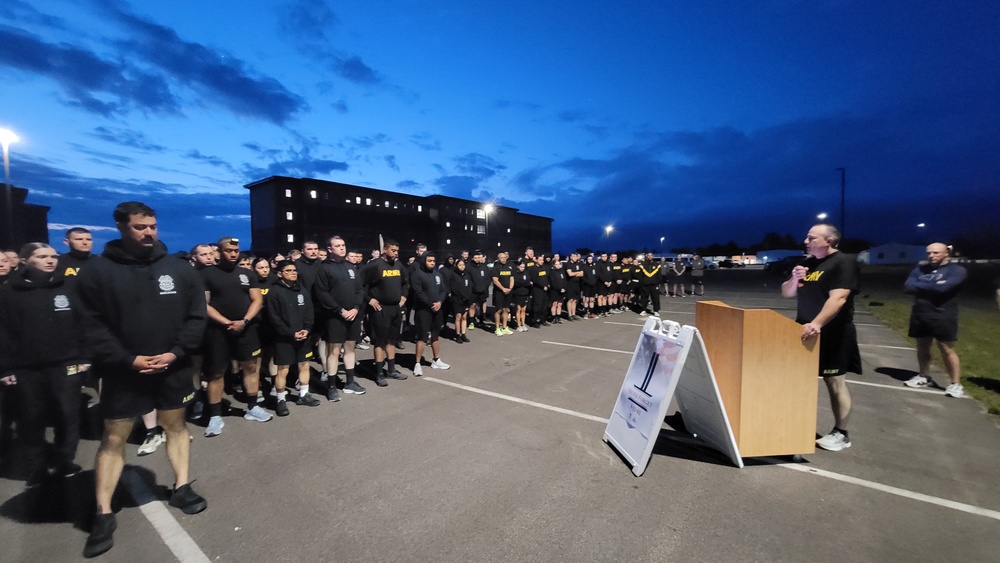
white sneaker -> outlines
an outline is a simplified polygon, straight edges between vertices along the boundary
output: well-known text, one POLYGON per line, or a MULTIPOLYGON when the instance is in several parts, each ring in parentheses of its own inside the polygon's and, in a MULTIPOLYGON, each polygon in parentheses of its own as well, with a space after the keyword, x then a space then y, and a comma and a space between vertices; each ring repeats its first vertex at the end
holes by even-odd
POLYGON ((947 396, 955 398, 960 398, 964 397, 964 389, 960 383, 954 383, 947 386, 945 393, 947 396))
POLYGON ((422 368, 422 367, 419 361, 418 362, 414 367, 412 372, 414 376, 419 377, 423 375, 422 368))
POLYGON ((431 365, 432 368, 435 369, 448 370, 451 366, 440 359, 440 358, 433 361, 431 365))
POLYGON ((646 310, 642 310, 639 315, 640 317, 644 317, 649 316, 649 314, 646 310))
POLYGON ((166 442, 165 434, 163 430, 154 430, 148 432, 143 442, 138 449, 138 456, 144 456, 154 453, 158 448, 158 447, 166 442))
POLYGON ((851 447, 851 443, 849 439, 836 429, 829 434, 815 441, 817 446, 825 450, 835 452, 851 447))
POLYGON ((904 382, 905 386, 916 388, 929 386, 930 380, 926 376, 918 374, 912 377, 908 380, 904 382))
POLYGON ((203 434, 207 437, 211 437, 220 435, 225 424, 222 418, 218 416, 211 417, 207 426, 203 434))

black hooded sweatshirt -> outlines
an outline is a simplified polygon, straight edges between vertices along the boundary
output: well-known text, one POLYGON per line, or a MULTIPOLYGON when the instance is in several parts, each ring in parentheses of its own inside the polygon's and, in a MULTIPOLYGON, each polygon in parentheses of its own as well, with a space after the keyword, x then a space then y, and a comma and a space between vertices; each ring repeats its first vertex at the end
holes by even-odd
POLYGON ((200 274, 185 261, 167 254, 165 245, 158 241, 147 256, 134 256, 126 250, 121 239, 107 243, 101 260, 91 263, 80 274, 76 286, 81 301, 76 313, 85 336, 85 349, 91 352, 95 365, 118 371, 131 370, 136 355, 156 355, 171 352, 181 359, 195 352, 201 344, 206 327, 207 315, 204 286, 200 274))
POLYGON ((434 302, 443 303, 448 291, 447 284, 445 280, 446 273, 441 271, 428 269, 425 263, 413 271, 411 279, 411 289, 414 300, 413 306, 418 309, 430 310, 434 302))
POLYGON ((19 369, 34 369, 61 364, 87 363, 80 340, 81 334, 73 314, 79 300, 71 288, 66 284, 60 268, 51 274, 45 274, 26 267, 10 275, 8 283, 0 287, 0 376, 16 374, 19 369))
POLYGON ((311 330, 314 322, 314 310, 312 300, 307 293, 296 283, 289 286, 279 279, 271 287, 265 300, 266 304, 265 308, 267 321, 279 341, 286 342, 295 342, 294 333, 303 330, 311 330))

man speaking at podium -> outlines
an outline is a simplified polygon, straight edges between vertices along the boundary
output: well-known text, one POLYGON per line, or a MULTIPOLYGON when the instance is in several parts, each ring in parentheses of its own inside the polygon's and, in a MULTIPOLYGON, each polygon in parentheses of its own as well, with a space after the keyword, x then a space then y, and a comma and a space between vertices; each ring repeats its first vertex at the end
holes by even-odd
POLYGON ((846 383, 845 373, 850 372, 861 374, 862 369, 856 331, 853 321, 853 296, 859 291, 860 279, 859 270, 855 256, 840 252, 837 247, 842 236, 834 226, 825 223, 814 225, 809 231, 805 240, 808 257, 792 270, 791 277, 782 284, 782 295, 787 298, 797 297, 797 322, 803 325, 801 336, 803 342, 815 338, 821 334, 819 375, 823 377, 829 392, 835 425, 831 432, 816 441, 817 446, 828 451, 839 451, 851 446, 847 428, 851 404, 851 396, 846 383))

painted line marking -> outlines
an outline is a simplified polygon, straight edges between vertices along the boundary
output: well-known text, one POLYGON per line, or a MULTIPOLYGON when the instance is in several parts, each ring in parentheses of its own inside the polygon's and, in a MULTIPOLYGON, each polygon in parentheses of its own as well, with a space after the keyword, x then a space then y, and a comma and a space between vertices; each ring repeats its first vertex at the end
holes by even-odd
POLYGON ((629 326, 642 327, 645 325, 643 324, 633 323, 629 323, 610 321, 605 321, 604 325, 605 324, 617 325, 624 326, 629 326))
POLYGON ((951 509, 1000 521, 1000 512, 912 491, 861 479, 799 464, 785 463, 775 463, 775 465, 804 473, 812 474, 878 491, 951 509))
POLYGON ((541 341, 541 343, 555 345, 585 349, 589 350, 610 352, 615 353, 632 355, 634 353, 631 351, 626 351, 609 349, 594 347, 573 344, 556 342, 550 341, 541 341))
POLYGON ((900 350, 915 351, 915 348, 907 347, 895 346, 887 345, 865 344, 859 344, 859 347, 879 348, 888 349, 895 349, 900 350))
MULTIPOLYGON (((875 383, 852 380, 847 380, 848 383, 888 389, 892 390, 934 394, 944 396, 944 389, 936 387, 926 388, 914 388, 903 385, 892 385, 875 383)), ((964 396, 960 398, 969 398, 964 396)))
POLYGON ((211 563, 211 561, 165 506, 145 485, 135 470, 127 468, 122 475, 121 480, 143 514, 160 536, 164 543, 181 563, 211 563))
POLYGON ((608 419, 575 411, 502 394, 489 391, 453 382, 425 376, 420 378, 424 381, 428 381, 499 399, 535 407, 592 421, 607 424, 608 419))
MULTIPOLYGON (((898 496, 1000 521, 1000 512, 887 485, 798 464, 784 462, 774 458, 764 457, 760 458, 776 466, 839 481, 898 496)), ((572 416, 595 422, 607 424, 609 419, 502 394, 431 377, 424 377, 420 379, 488 396, 572 416)), ((688 443, 696 443, 688 439, 677 440, 688 443)), ((673 440, 684 437, 669 438, 673 440)))

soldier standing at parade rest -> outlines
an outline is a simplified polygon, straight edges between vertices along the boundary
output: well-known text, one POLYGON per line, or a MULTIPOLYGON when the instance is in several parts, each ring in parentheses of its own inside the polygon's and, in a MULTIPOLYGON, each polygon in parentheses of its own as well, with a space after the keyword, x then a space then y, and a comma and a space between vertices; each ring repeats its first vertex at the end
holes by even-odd
POLYGON ((401 309, 406 303, 409 290, 407 279, 403 271, 403 266, 398 260, 399 245, 393 239, 387 239, 384 244, 380 258, 370 261, 360 270, 368 317, 368 325, 375 348, 374 352, 376 373, 375 377, 376 385, 383 387, 388 385, 384 370, 391 374, 396 372, 395 356, 396 350, 395 343, 399 336, 401 325, 401 309))
POLYGON ((492 269, 491 275, 493 286, 493 303, 495 310, 495 335, 500 336, 514 334, 508 326, 510 318, 510 307, 512 303, 512 294, 514 286, 513 267, 508 261, 509 253, 502 251, 498 253, 497 260, 492 269))

